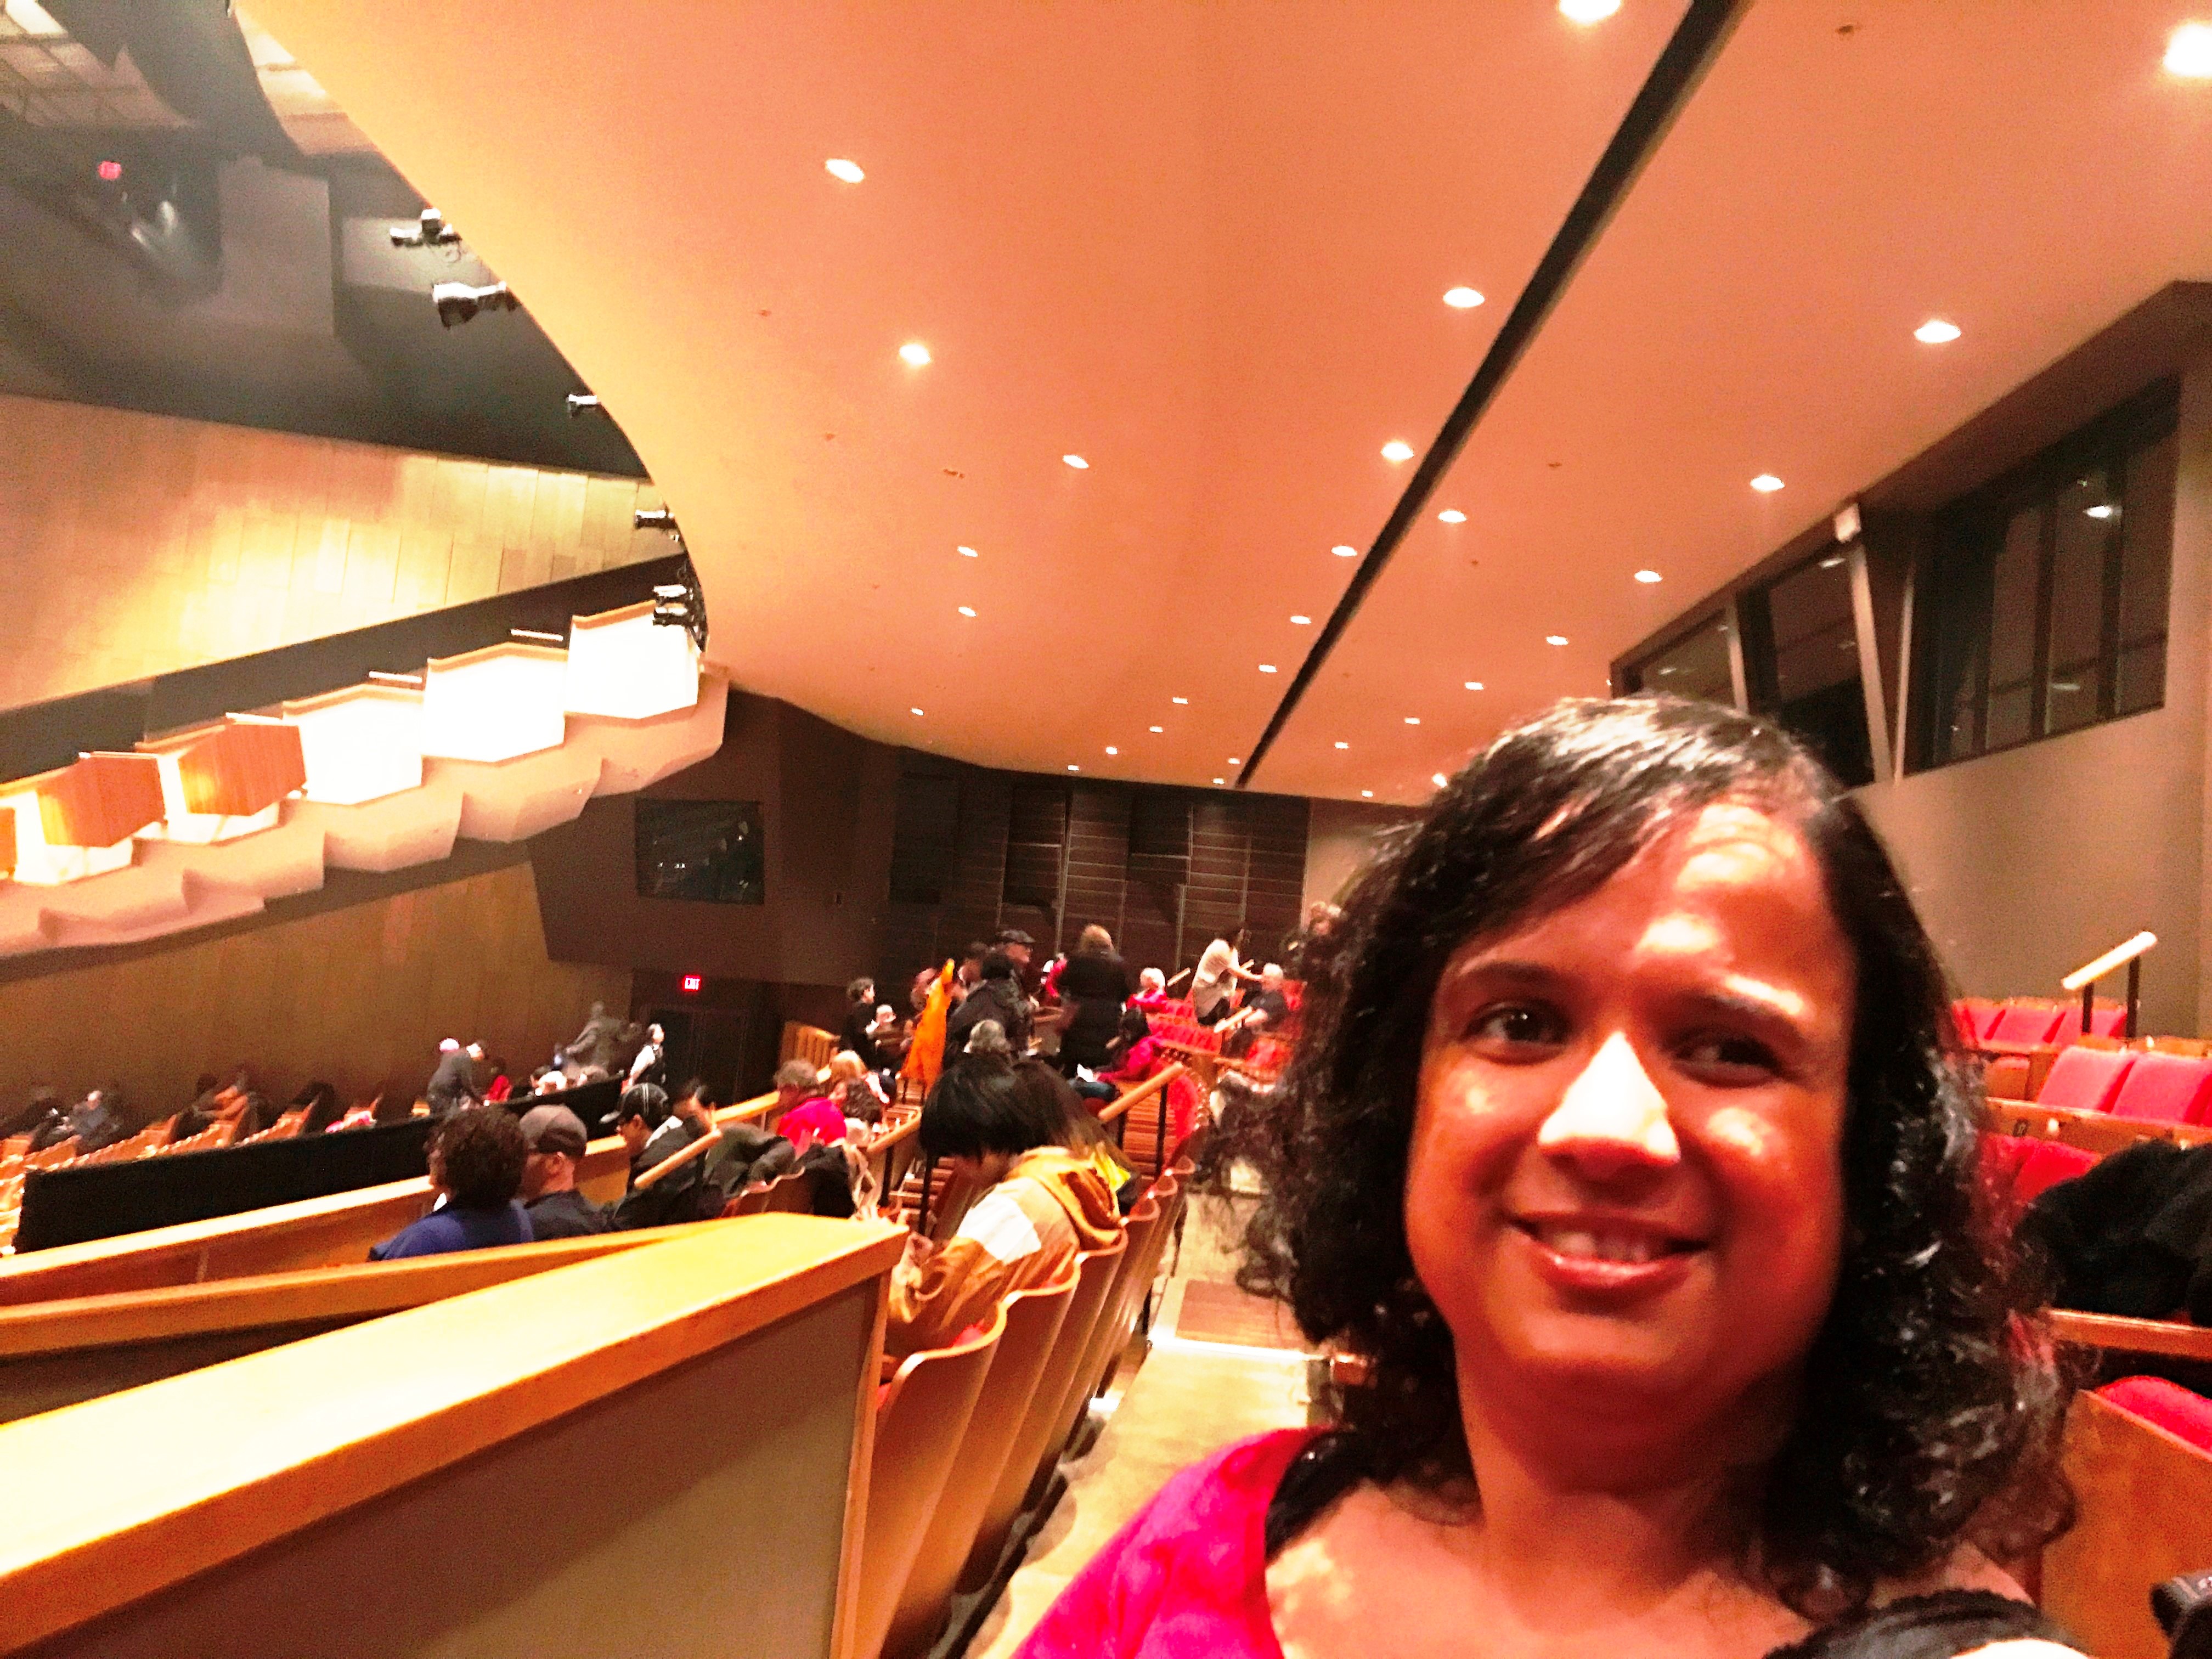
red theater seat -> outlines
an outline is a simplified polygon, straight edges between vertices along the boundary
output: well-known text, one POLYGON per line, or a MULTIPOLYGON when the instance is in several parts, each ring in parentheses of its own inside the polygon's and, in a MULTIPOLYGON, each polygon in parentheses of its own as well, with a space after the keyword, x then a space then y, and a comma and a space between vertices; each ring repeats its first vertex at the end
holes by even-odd
POLYGON ((1981 1035, 1984 1042, 2023 1045, 2039 1045, 2051 1042, 2065 1011, 2056 1004, 2008 1003, 2002 1007, 1981 1035))
POLYGON ((1953 1006, 1954 1018, 1962 1042, 1970 1046, 1984 1036, 1999 1012, 1999 1006, 1985 999, 1966 998, 1958 1000, 1953 1006))
POLYGON ((2212 1451, 2212 1401, 2162 1378, 2139 1376, 2123 1378, 2098 1389, 2099 1396, 2125 1411, 2172 1433, 2201 1450, 2212 1451))
POLYGON ((2057 1056, 2038 1099, 2039 1103, 2076 1109, 2102 1112, 2109 1111, 2136 1056, 2125 1050, 2102 1050, 2069 1046, 2057 1056))
POLYGON ((1980 1141, 1983 1173, 1998 1196, 2001 1210, 2008 1218, 2014 1217, 2039 1194, 2053 1186, 2086 1173, 2097 1161, 2092 1153, 2054 1141, 1990 1133, 1980 1141))
MULTIPOLYGON (((2094 1008, 2089 1036, 2120 1040, 2124 1028, 2125 1009, 2121 1004, 2100 1002, 2094 1008)), ((2072 1044, 2082 1036, 2079 1004, 2071 1004, 2064 1009, 2051 1041, 2061 1045, 2072 1044)))
POLYGON ((2191 1125, 2202 1125, 2212 1113, 2212 1061, 2187 1056, 2152 1052, 2136 1055, 2108 1110, 2116 1117, 2191 1125))

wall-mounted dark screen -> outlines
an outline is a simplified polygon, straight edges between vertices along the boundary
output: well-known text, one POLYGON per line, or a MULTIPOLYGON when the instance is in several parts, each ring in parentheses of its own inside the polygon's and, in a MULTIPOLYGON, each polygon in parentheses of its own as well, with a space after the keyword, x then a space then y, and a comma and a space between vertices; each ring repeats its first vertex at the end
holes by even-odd
POLYGON ((739 801, 699 801, 640 798, 635 800, 636 890, 640 896, 751 905, 764 903, 764 830, 760 803, 739 801))

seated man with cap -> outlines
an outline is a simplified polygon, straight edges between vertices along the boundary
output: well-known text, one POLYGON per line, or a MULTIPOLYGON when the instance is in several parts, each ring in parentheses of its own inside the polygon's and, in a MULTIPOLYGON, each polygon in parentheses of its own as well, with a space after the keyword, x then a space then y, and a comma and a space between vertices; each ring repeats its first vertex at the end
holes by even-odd
POLYGON ((612 1231, 612 1220, 608 1210, 588 1200, 574 1187, 586 1143, 586 1133, 581 1121, 566 1107, 550 1104, 534 1107, 522 1115, 520 1125, 527 1152, 521 1192, 534 1237, 538 1239, 587 1236, 612 1231))

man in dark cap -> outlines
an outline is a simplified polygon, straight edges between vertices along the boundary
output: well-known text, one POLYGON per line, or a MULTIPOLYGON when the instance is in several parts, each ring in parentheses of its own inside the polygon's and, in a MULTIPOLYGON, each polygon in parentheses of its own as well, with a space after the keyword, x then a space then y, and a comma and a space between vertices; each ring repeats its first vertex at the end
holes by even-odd
POLYGON ((550 1104, 534 1107, 522 1115, 520 1126, 527 1152, 521 1191, 535 1239, 588 1236, 612 1230, 611 1216, 604 1207, 592 1204, 576 1190, 575 1184, 586 1146, 586 1133, 581 1121, 566 1107, 550 1104))

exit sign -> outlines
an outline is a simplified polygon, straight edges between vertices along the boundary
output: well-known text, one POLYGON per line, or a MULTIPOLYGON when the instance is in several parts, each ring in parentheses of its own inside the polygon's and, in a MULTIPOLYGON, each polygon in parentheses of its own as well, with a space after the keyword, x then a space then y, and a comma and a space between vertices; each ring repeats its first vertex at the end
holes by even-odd
POLYGON ((702 983, 702 976, 696 975, 686 975, 682 977, 681 985, 682 991, 688 994, 696 994, 701 990, 702 983))

